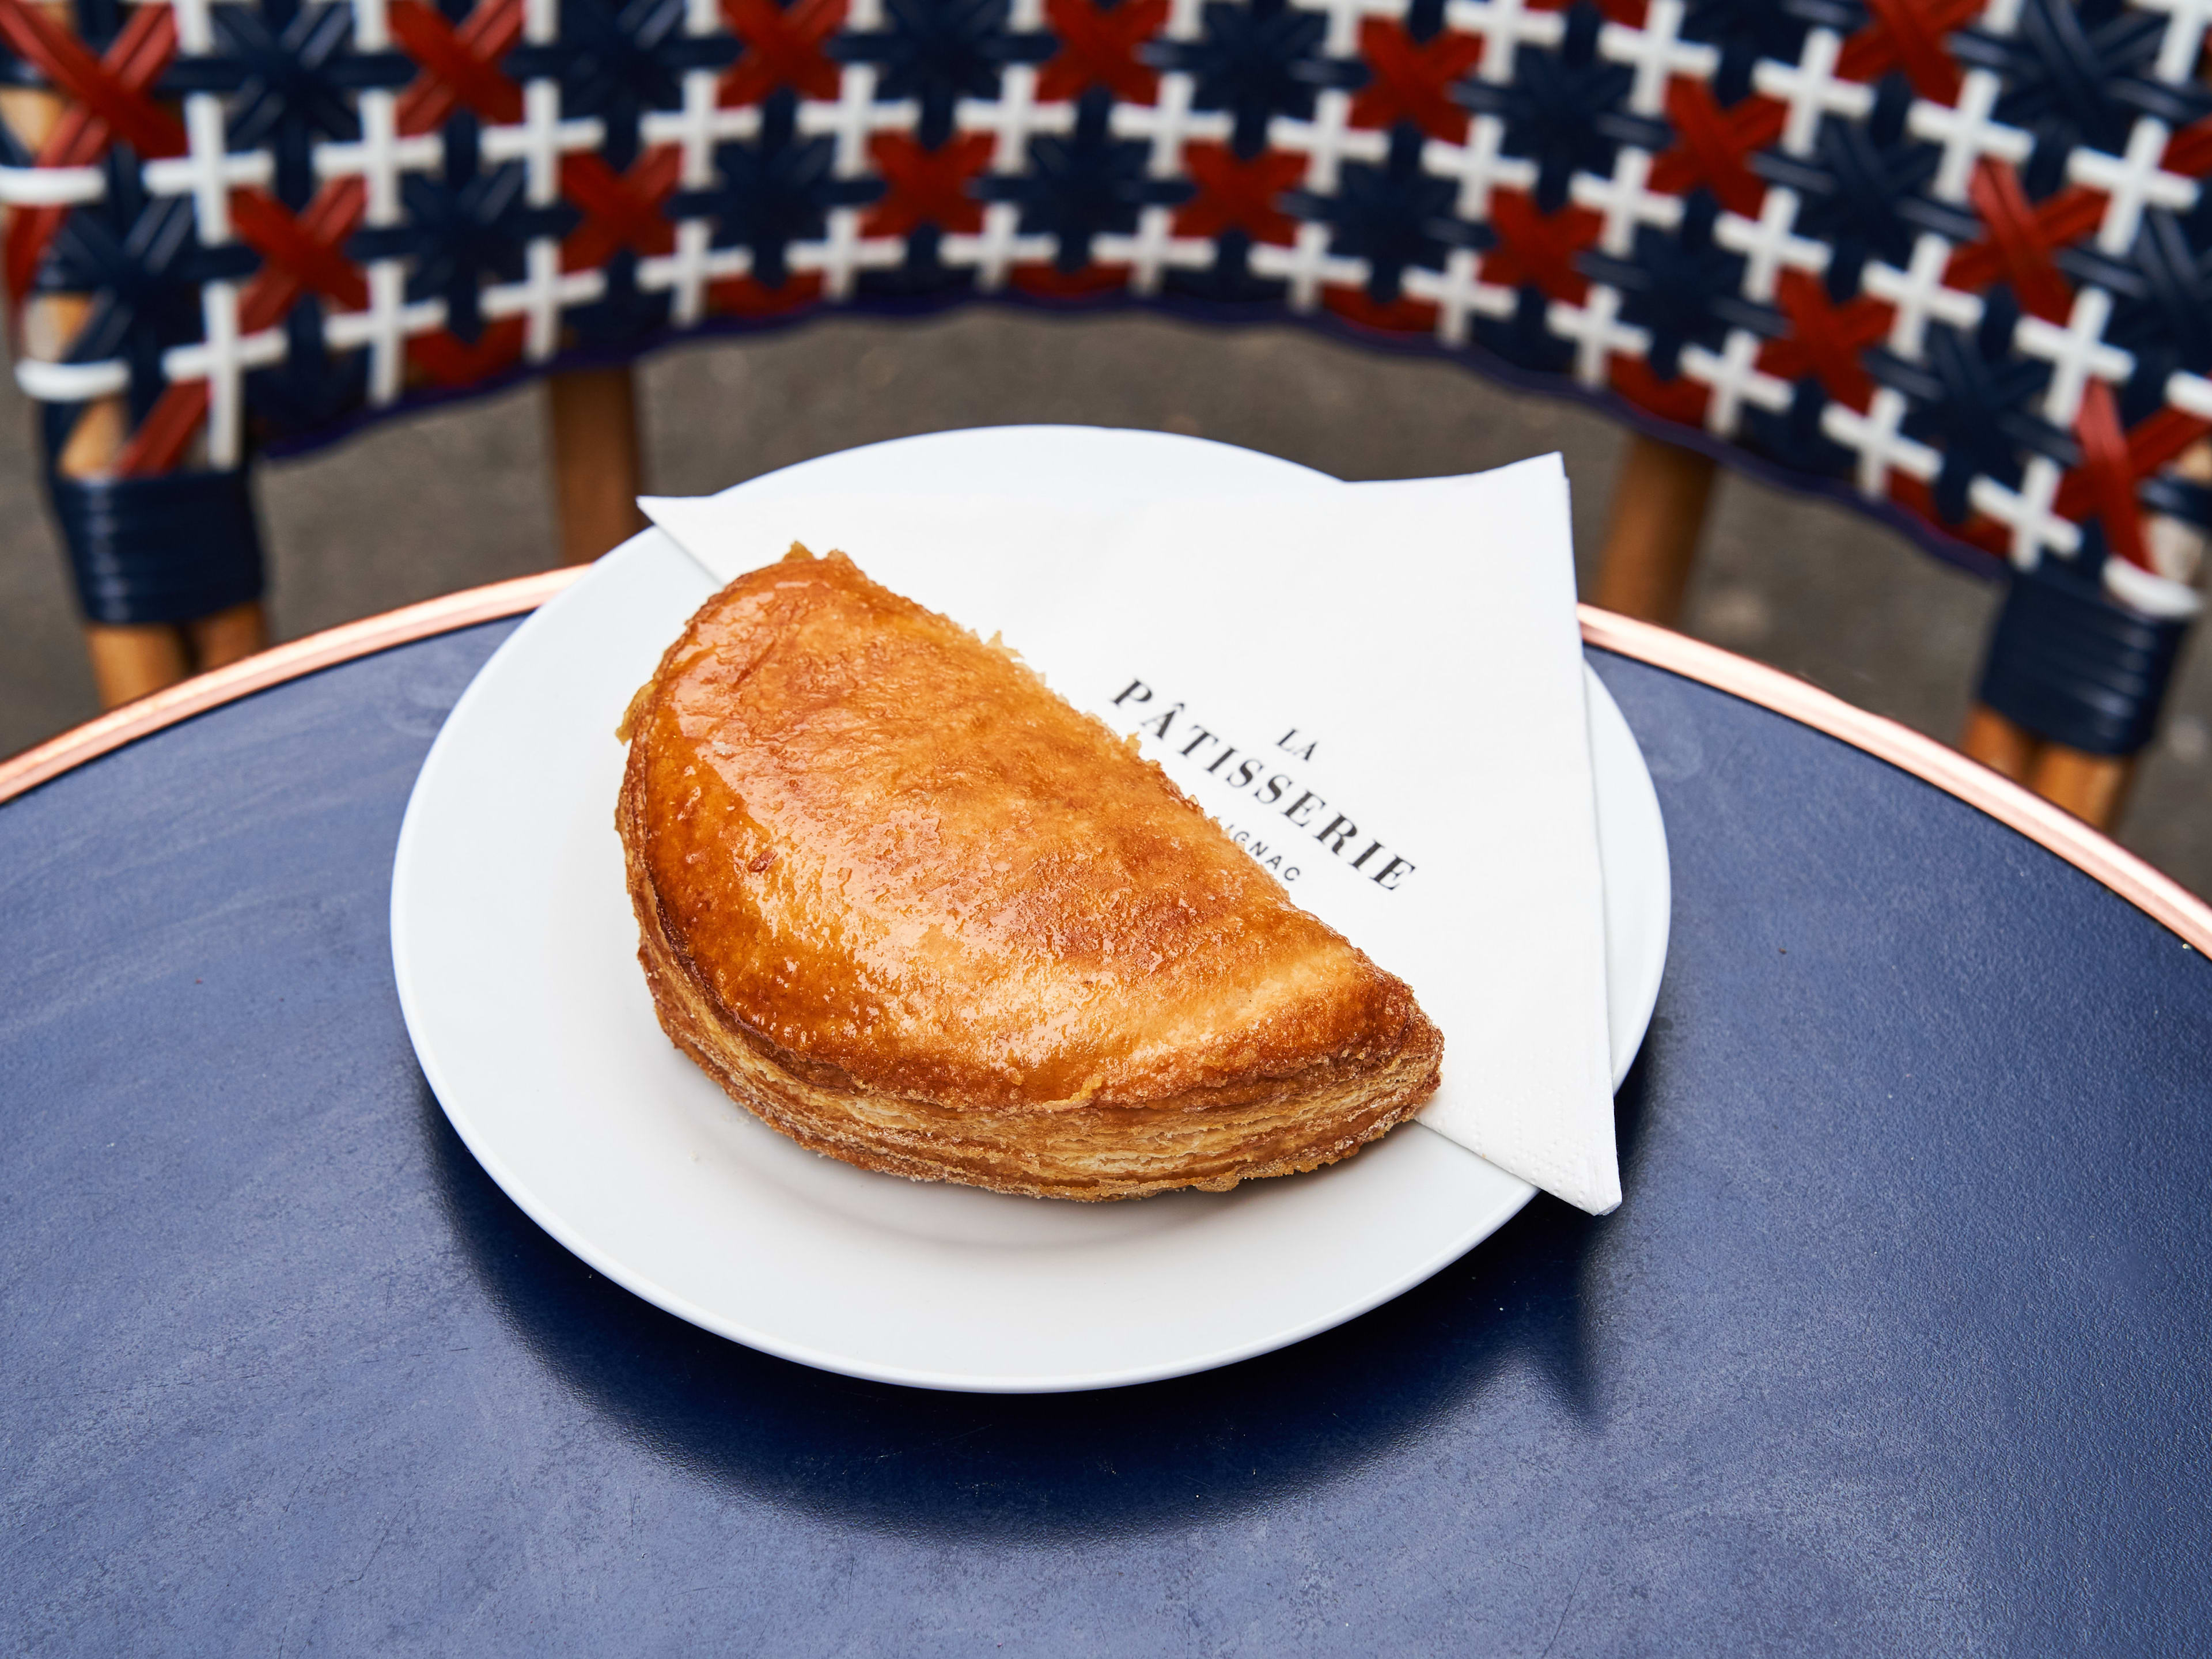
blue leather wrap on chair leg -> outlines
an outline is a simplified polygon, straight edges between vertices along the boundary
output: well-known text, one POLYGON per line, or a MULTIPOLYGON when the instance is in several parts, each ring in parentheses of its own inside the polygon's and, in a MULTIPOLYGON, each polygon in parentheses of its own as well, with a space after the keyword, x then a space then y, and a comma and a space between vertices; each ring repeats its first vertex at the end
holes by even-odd
POLYGON ((2067 562, 2048 558, 2033 571, 2015 571, 1991 637, 1979 695, 1985 706, 2046 739, 2096 756, 2127 756, 2138 751, 2150 738, 2188 627, 2186 621, 2149 618, 2105 597, 2094 574, 2081 572, 2067 562))
POLYGON ((260 537, 244 469, 100 480, 76 480, 49 473, 48 489, 74 572, 83 614, 91 622, 112 624, 176 623, 199 618, 259 597, 264 588, 264 564, 260 537))

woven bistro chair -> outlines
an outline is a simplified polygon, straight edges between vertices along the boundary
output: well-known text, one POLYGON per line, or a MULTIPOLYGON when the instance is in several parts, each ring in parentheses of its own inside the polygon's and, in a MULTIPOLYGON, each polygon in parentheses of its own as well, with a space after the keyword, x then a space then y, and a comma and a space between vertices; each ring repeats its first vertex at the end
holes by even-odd
POLYGON ((349 0, 0 2, 5 258, 19 381, 40 406, 46 464, 104 697, 115 702, 260 645, 262 566, 246 467, 424 403, 545 374, 566 557, 591 558, 638 526, 631 358, 682 336, 771 328, 834 310, 914 313, 981 300, 1066 308, 1139 305, 1220 323, 1293 319, 1358 341, 1443 354, 1497 380, 1594 404, 1632 428, 1595 599, 1638 616, 1674 618, 1717 462, 1856 505, 1942 558, 2008 583, 1966 746, 2100 823, 2112 819, 2198 604, 2193 578, 2212 513, 2212 104, 2197 76, 2211 0, 349 0))

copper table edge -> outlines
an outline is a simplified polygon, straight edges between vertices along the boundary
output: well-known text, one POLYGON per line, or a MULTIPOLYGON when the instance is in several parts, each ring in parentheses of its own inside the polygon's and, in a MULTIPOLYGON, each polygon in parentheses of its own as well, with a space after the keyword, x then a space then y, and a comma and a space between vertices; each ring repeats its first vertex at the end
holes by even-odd
POLYGON ((2152 916, 2200 952, 2212 953, 2212 905, 2071 813, 1955 750, 1888 718, 1869 713, 1786 672, 1663 628, 1584 605, 1578 607, 1584 641, 1706 684, 1771 710, 1868 752, 1973 805, 2066 860, 2152 916))
MULTIPOLYGON (((2064 810, 1949 747, 1887 718, 1869 713, 1790 674, 1656 625, 1583 605, 1577 608, 1585 642, 1726 691, 1868 752, 1970 804, 2062 858, 2148 914, 2197 950, 2212 955, 2212 905, 2064 810)), ((567 567, 457 592, 312 635, 191 678, 123 706, 0 763, 0 803, 167 726, 283 682, 411 641, 533 610, 576 580, 588 567, 567 567)))
POLYGON ((459 592, 307 635, 175 684, 110 711, 0 763, 0 803, 67 771, 168 726, 275 685, 365 655, 441 633, 534 610, 580 577, 586 567, 568 567, 459 592))

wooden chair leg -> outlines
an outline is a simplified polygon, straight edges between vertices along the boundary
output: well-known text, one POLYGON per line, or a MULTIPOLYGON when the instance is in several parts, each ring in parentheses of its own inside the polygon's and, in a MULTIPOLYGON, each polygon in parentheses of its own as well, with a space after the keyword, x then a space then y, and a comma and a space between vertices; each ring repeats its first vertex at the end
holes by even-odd
MULTIPOLYGON (((192 644, 183 628, 169 623, 116 624, 87 623, 83 631, 100 707, 112 709, 186 678, 194 672, 192 644)), ((69 478, 94 478, 106 475, 129 434, 128 412, 123 399, 107 397, 86 406, 54 460, 58 471, 69 478)), ((82 295, 34 295, 24 310, 25 348, 34 356, 59 356, 82 322, 88 307, 82 295)))
MULTIPOLYGON (((88 623, 84 631, 97 693, 103 708, 112 708, 181 680, 196 672, 193 643, 184 627, 173 623, 109 624, 88 623)), ((93 404, 84 413, 57 460, 58 471, 70 478, 97 477, 106 471, 128 434, 127 415, 120 398, 109 398, 93 404)))
POLYGON ((2110 830, 2118 819, 2136 770, 2136 757, 2093 755, 2052 742, 2045 745, 2027 782, 2036 792, 2101 830, 2110 830))
POLYGON ((2044 740, 1985 705, 1977 703, 1970 710, 1960 746, 1965 754, 2017 782, 2029 783, 2045 746, 2044 740))
POLYGON ((550 375, 546 382, 551 448, 564 564, 588 563, 643 529, 646 521, 635 503, 642 486, 633 370, 626 365, 550 375))
POLYGON ((1617 477, 1594 600, 1598 606, 1671 627, 1679 621, 1717 465, 1707 456, 1638 434, 1631 437, 1617 477))
POLYGON ((268 644, 268 629, 264 609, 260 600, 251 600, 185 623, 183 628, 191 651, 194 672, 204 672, 234 662, 260 651, 268 644))
MULTIPOLYGON (((85 624, 84 632, 97 693, 103 708, 111 708, 176 683, 201 670, 222 665, 259 650, 268 642, 265 618, 259 601, 253 601, 185 624, 85 624)), ((129 413, 122 398, 96 399, 83 410, 54 462, 67 478, 95 478, 107 475, 130 434, 129 413)), ((34 295, 24 307, 17 349, 36 358, 62 356, 85 320, 91 301, 81 294, 34 295)), ((17 141, 34 154, 42 147, 65 109, 64 100, 52 92, 13 88, 0 92, 0 118, 17 141)))
POLYGON ((182 624, 160 623, 121 625, 87 623, 84 631, 101 708, 110 708, 148 695, 198 672, 224 665, 260 651, 268 642, 265 614, 261 602, 250 601, 182 624))
POLYGON ((2136 758, 2094 755, 2041 738, 1987 707, 1977 703, 1970 712, 1960 746, 1968 756, 2028 787, 2100 830, 2110 830, 2118 819, 2134 777, 2136 758))
POLYGON ((83 630, 101 708, 112 708, 182 680, 192 672, 188 641, 181 627, 164 623, 125 625, 88 623, 83 630))

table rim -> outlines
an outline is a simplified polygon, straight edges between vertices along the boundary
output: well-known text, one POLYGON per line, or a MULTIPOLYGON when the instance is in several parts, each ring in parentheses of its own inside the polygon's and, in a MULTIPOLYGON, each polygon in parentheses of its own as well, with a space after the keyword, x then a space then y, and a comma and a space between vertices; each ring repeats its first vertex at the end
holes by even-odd
MULTIPOLYGON (((1893 720, 1866 711, 1791 674, 1665 628, 1583 604, 1577 608, 1584 642, 1692 680, 1768 709, 1875 757, 1967 803, 2057 855, 2152 917, 2197 951, 2212 954, 2212 905, 2078 817, 1952 748, 1893 720)), ((0 763, 0 804, 158 731, 250 695, 380 651, 535 610, 580 577, 588 566, 562 568, 458 592, 313 634, 197 676, 112 710, 0 763)))

